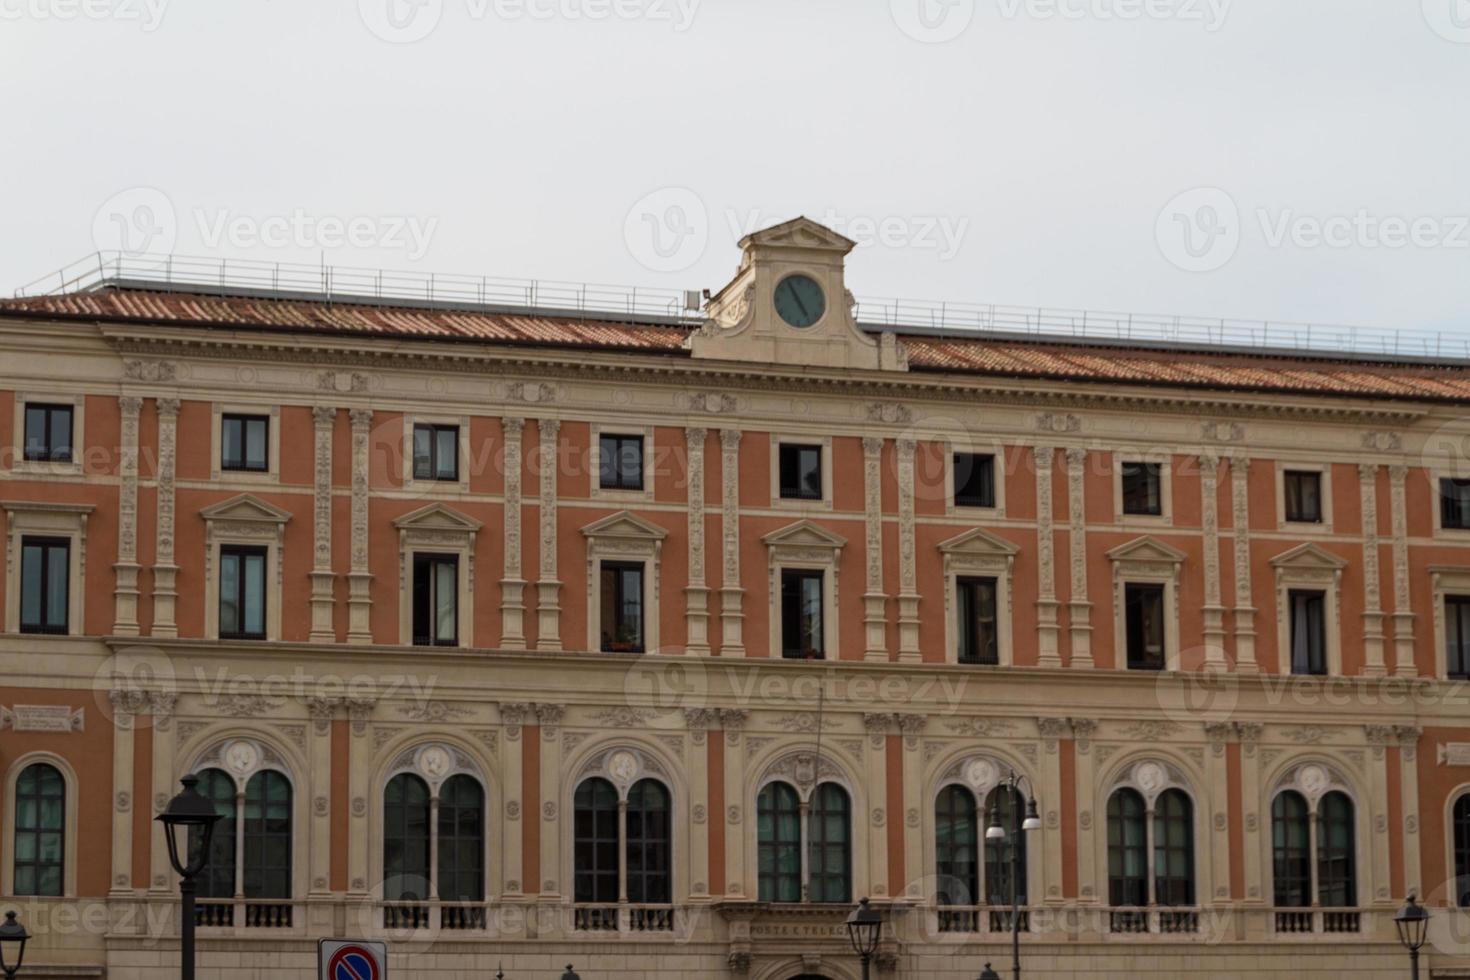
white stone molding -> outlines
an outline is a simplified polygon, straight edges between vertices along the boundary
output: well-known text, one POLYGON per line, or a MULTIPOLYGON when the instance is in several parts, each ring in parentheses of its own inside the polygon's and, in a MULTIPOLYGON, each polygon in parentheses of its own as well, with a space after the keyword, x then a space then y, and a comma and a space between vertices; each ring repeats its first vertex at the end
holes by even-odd
POLYGON ((332 468, 333 430, 337 409, 326 406, 313 408, 314 430, 313 528, 313 567, 311 575, 311 642, 326 643, 334 642, 336 638, 334 619, 335 576, 332 570, 332 468))
POLYGON ((137 561, 139 457, 139 419, 143 399, 132 395, 123 395, 118 400, 121 416, 121 441, 118 465, 119 481, 118 506, 118 551, 115 565, 114 620, 111 631, 114 635, 139 636, 139 595, 138 582, 140 567, 137 561))
POLYGON ((1290 612, 1289 593, 1294 589, 1321 591, 1324 597, 1324 620, 1328 676, 1339 676, 1343 673, 1340 627, 1341 587, 1343 572, 1348 562, 1312 543, 1307 542, 1280 554, 1270 560, 1275 573, 1275 594, 1277 617, 1278 671, 1284 675, 1291 675, 1290 612))
POLYGON ((667 534, 665 530, 627 511, 621 511, 581 528, 586 541, 586 589, 587 651, 601 651, 601 604, 599 600, 602 562, 607 561, 633 561, 642 565, 644 653, 659 652, 660 593, 662 546, 667 534))
POLYGON ((740 554, 739 463, 741 432, 737 429, 720 429, 721 448, 722 514, 721 518, 722 560, 720 595, 721 637, 721 656, 744 656, 743 625, 743 589, 741 583, 740 554))
POLYGON ((155 400, 159 422, 158 457, 156 472, 156 540, 153 573, 153 612, 151 635, 164 639, 178 636, 176 621, 178 567, 175 563, 177 422, 181 404, 178 397, 161 397, 155 400))
POLYGON ((945 635, 945 662, 957 664, 960 632, 957 592, 959 578, 970 576, 995 578, 996 583, 997 648, 999 667, 1014 666, 1013 603, 1013 575, 1015 558, 1020 548, 978 527, 946 540, 938 545, 942 558, 944 581, 945 635))
POLYGON ((1074 446, 1066 451, 1068 479, 1069 549, 1069 586, 1068 621, 1071 650, 1071 666, 1079 668, 1092 668, 1094 664, 1092 649, 1091 603, 1088 598, 1087 554, 1086 543, 1085 468, 1088 457, 1087 449, 1074 446))
POLYGON ((863 439, 864 461, 864 515, 865 579, 864 610, 865 646, 864 658, 869 661, 886 662, 889 658, 887 647, 887 606, 888 598, 883 586, 883 526, 881 508, 881 457, 884 440, 880 437, 870 436, 863 439))
POLYGON ((370 443, 373 412, 369 409, 355 408, 350 410, 352 471, 350 515, 351 532, 347 640, 353 644, 368 644, 372 642, 371 611, 369 547, 370 443))
POLYGON ((916 444, 914 439, 904 435, 895 441, 897 453, 898 527, 900 587, 898 600, 899 660, 905 663, 917 663, 921 661, 919 642, 919 627, 920 597, 918 592, 915 547, 915 460, 916 444))
POLYGON ((1363 576, 1364 676, 1381 677, 1386 674, 1380 570, 1380 541, 1378 529, 1377 486, 1378 464, 1364 463, 1358 466, 1362 530, 1363 576))
MULTIPOLYGON (((685 429, 687 478, 686 483, 688 518, 688 582, 684 591, 686 614, 686 650, 691 655, 708 656, 711 651, 708 626, 709 618, 709 592, 706 568, 705 487, 705 446, 710 431, 698 426, 685 429)), ((645 467, 645 475, 651 487, 651 468, 645 467)))
POLYGON ((418 509, 393 521, 399 536, 399 642, 406 645, 412 643, 412 583, 414 556, 419 552, 456 555, 458 562, 457 628, 459 647, 474 646, 475 539, 483 523, 441 503, 433 503, 418 509))
POLYGON ((1038 597, 1036 603, 1038 619, 1038 665, 1044 667, 1060 667, 1058 601, 1056 597, 1054 545, 1054 527, 1052 477, 1055 449, 1046 445, 1032 448, 1036 474, 1037 510, 1038 597))
POLYGON ((786 569, 814 569, 822 572, 824 595, 822 631, 824 659, 836 659, 839 649, 839 560, 846 539, 804 519, 764 536, 762 540, 768 551, 768 609, 770 657, 780 658, 782 647, 780 606, 782 572, 786 569))
POLYGON ((1414 658, 1415 650, 1414 633, 1415 615, 1413 610, 1409 576, 1406 489, 1405 482, 1409 467, 1401 464, 1389 466, 1392 515, 1392 549, 1394 592, 1393 630, 1395 657, 1394 675, 1401 677, 1418 677, 1418 669, 1414 658))
POLYGON ((1165 671, 1181 670, 1179 586, 1182 566, 1186 557, 1184 553, 1151 536, 1143 536, 1109 551, 1107 556, 1112 565, 1115 668, 1125 669, 1127 660, 1125 587, 1130 584, 1155 584, 1164 586, 1165 656, 1165 671))
POLYGON ((1201 476, 1201 489, 1203 544, 1203 562, 1205 593, 1203 634, 1205 653, 1205 669, 1210 670, 1224 670, 1227 662, 1224 645, 1225 635, 1224 617, 1226 612, 1222 599, 1218 497, 1219 457, 1207 454, 1198 458, 1201 476))
POLYGON ((561 422, 556 419, 540 419, 538 425, 540 438, 538 463, 540 478, 539 512, 540 516, 539 574, 537 586, 537 650, 561 650, 559 592, 561 584, 557 578, 557 482, 559 461, 557 439, 561 422))
POLYGON ((220 590, 218 576, 220 547, 224 545, 250 545, 266 547, 266 599, 265 640, 280 640, 284 573, 284 528, 293 515, 250 494, 242 494, 200 510, 200 516, 206 522, 204 571, 205 619, 205 636, 219 639, 219 618, 220 590))
POLYGON ((1248 479, 1250 460, 1242 455, 1235 455, 1230 458, 1234 581, 1234 605, 1231 611, 1235 643, 1236 671, 1243 673, 1258 673, 1260 668, 1255 656, 1255 609, 1252 589, 1250 524, 1248 479))
POLYGON ((86 532, 89 517, 95 508, 89 504, 70 504, 23 500, 0 500, 0 508, 6 513, 7 535, 5 582, 13 584, 5 592, 5 630, 16 634, 20 631, 21 555, 23 538, 31 535, 63 539, 69 542, 67 636, 85 636, 86 532))
POLYGON ((503 570, 500 584, 502 629, 499 646, 504 649, 525 650, 525 582, 522 572, 522 518, 523 435, 525 419, 516 417, 504 417, 501 422, 504 439, 503 570))

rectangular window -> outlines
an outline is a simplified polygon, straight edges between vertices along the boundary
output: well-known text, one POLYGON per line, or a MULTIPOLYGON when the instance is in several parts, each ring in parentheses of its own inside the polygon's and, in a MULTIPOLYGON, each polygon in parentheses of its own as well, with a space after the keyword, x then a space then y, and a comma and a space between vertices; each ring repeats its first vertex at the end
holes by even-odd
POLYGON ((28 403, 25 408, 24 450, 23 457, 27 461, 71 462, 73 458, 72 446, 73 405, 38 404, 28 403))
POLYGON ((781 580, 781 639, 782 657, 792 659, 824 659, 823 630, 823 573, 817 570, 783 569, 781 580))
POLYGON ((1126 461, 1121 464, 1123 514, 1162 516, 1162 464, 1136 461, 1126 461))
POLYGON ((1162 670, 1165 666, 1164 586, 1156 584, 1125 584, 1125 625, 1128 669, 1162 670))
POLYGON ((605 562, 601 563, 601 604, 600 608, 601 648, 604 652, 645 652, 644 636, 643 563, 605 562))
POLYGON ((1288 595, 1290 622, 1291 669, 1293 674, 1310 675, 1323 675, 1327 674, 1325 638, 1325 593, 1318 591, 1305 591, 1291 590, 1288 595))
POLYGON ((643 437, 630 435, 604 435, 599 437, 600 475, 600 488, 614 490, 643 490, 643 437))
POLYGON ((1286 521, 1301 523, 1322 523, 1321 473, 1312 471, 1288 471, 1283 474, 1286 521))
POLYGON ((458 481, 458 463, 459 427, 454 425, 414 424, 413 471, 415 480, 458 481))
POLYGON ((1470 479, 1442 478, 1439 482, 1441 501, 1441 527, 1448 529, 1470 529, 1470 479))
POLYGON ((823 500, 823 488, 821 447, 816 445, 781 444, 779 448, 779 490, 781 499, 823 500))
POLYGON ((1448 677, 1458 679, 1470 679, 1470 596, 1457 595, 1444 597, 1444 613, 1446 633, 1446 661, 1448 677))
POLYGON ((20 631, 24 633, 65 634, 69 631, 69 598, 70 540, 64 538, 24 537, 22 543, 20 614, 20 631))
POLYGON ((976 507, 989 508, 995 506, 995 457, 989 454, 955 453, 953 457, 954 483, 954 504, 959 507, 976 507))
POLYGON ((264 639, 266 635, 266 602, 265 595, 267 548, 259 547, 222 546, 220 555, 219 634, 221 638, 244 639, 264 639))
POLYGON ((415 553, 413 564, 413 644, 421 646, 458 646, 458 557, 454 555, 422 553, 415 553))
POLYGON ((226 414, 221 416, 221 469, 231 471, 264 472, 268 470, 269 416, 226 414))
POLYGON ((997 617, 997 580, 993 578, 978 578, 962 577, 957 580, 959 639, 958 659, 961 664, 995 665, 999 664, 997 617))

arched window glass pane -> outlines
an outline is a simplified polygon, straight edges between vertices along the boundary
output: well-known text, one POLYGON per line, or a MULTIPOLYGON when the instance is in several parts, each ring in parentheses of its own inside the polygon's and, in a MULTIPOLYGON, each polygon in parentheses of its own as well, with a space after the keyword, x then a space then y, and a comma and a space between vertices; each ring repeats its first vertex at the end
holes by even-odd
POLYGON ((249 898, 287 899, 291 897, 291 814, 292 792, 287 778, 279 772, 266 770, 253 775, 246 786, 243 827, 244 837, 244 895, 249 898))
POLYGON ((595 778, 584 781, 577 789, 574 802, 574 896, 577 903, 614 904, 619 901, 618 875, 619 867, 618 794, 613 785, 606 780, 595 778))
POLYGON ((437 887, 440 900, 454 902, 479 902, 484 897, 484 792, 478 781, 467 775, 455 775, 440 787, 437 826, 438 843, 437 862, 437 887))
POLYGON ((1305 799, 1297 792, 1289 790, 1278 794, 1272 806, 1273 877, 1275 906, 1282 908, 1309 907, 1312 903, 1308 809, 1305 799))
POLYGON ((819 786, 813 795, 809 816, 809 878, 810 902, 851 902, 850 865, 850 806, 847 793, 838 785, 827 783, 819 786))
POLYGON ((1455 802, 1452 815, 1456 882, 1453 890, 1457 904, 1463 908, 1470 908, 1470 792, 1459 797, 1455 802))
POLYGON ((1129 788, 1123 788, 1114 792, 1108 801, 1107 814, 1109 885, 1109 904, 1114 907, 1140 907, 1148 904, 1145 810, 1143 799, 1139 793, 1129 788))
POLYGON ((14 895, 62 896, 64 889, 65 810, 65 781, 59 770, 49 764, 36 763, 26 767, 18 777, 15 790, 14 895))
POLYGON ((974 795, 965 787, 953 785, 944 788, 937 797, 935 814, 937 895, 940 905, 979 905, 979 895, 976 804, 974 795))
POLYGON ((799 902, 801 898, 801 879, 800 854, 801 840, 799 799, 795 790, 785 783, 773 782, 762 788, 757 799, 758 833, 758 865, 759 899, 766 902, 799 902))
POLYGON ((672 902, 670 797, 664 786, 655 780, 645 779, 634 785, 629 793, 627 815, 627 885, 629 902, 637 904, 667 904, 672 902))
POLYGON ((1344 793, 1332 792, 1325 795, 1318 805, 1318 859, 1319 903, 1327 908, 1347 908, 1356 906, 1354 827, 1353 804, 1344 793))
MULTIPOLYGON (((213 804, 220 818, 215 824, 210 839, 210 851, 207 863, 197 879, 198 897, 221 899, 234 898, 236 871, 235 865, 237 825, 237 788, 233 777, 218 769, 208 769, 196 774, 199 780, 197 791, 213 804)), ((197 855, 203 832, 191 831, 189 837, 189 855, 197 855)))
POLYGON ((986 798, 985 820, 987 828, 995 818, 1006 833, 1003 839, 985 839, 985 902, 992 905, 1009 906, 1012 900, 1011 890, 1012 886, 1011 859, 1014 850, 1016 862, 1016 899, 1023 906, 1027 901, 1027 855, 1026 830, 1018 829, 1024 817, 1024 805, 1019 794, 1006 787, 995 787, 986 798))
POLYGON ((1192 802, 1182 790, 1171 789, 1161 795, 1155 805, 1154 848, 1155 904, 1169 906, 1193 906, 1195 902, 1193 828, 1192 802))
POLYGON ((385 790, 384 803, 384 899, 388 901, 421 901, 429 899, 430 805, 427 785, 420 777, 409 773, 401 773, 390 780, 385 790))

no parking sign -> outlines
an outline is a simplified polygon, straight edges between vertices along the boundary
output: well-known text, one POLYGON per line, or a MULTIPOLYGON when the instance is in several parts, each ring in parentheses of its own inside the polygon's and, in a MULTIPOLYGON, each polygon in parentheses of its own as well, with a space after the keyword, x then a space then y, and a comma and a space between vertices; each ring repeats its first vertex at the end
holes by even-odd
POLYGON ((387 953, 386 944, 382 942, 351 940, 333 940, 321 939, 319 943, 320 980, 387 980, 387 953))

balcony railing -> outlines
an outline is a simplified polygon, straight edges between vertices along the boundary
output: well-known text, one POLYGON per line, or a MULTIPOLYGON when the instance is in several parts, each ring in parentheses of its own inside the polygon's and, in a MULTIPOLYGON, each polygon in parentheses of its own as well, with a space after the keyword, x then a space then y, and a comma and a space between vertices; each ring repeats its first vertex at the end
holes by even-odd
POLYGON ((1198 909, 1159 907, 1155 908, 1115 908, 1108 910, 1109 932, 1113 934, 1159 934, 1166 935, 1199 933, 1200 915, 1198 909))
MULTIPOLYGON (((938 917, 938 931, 942 933, 963 934, 980 934, 983 926, 986 934, 1007 935, 1011 932, 1012 910, 1007 907, 979 906, 941 906, 937 909, 938 917)), ((1031 931, 1031 911, 1023 907, 1019 911, 1019 931, 1025 933, 1031 931)))
POLYGON ((200 900, 196 905, 195 917, 196 925, 201 928, 233 928, 240 926, 250 929, 289 929, 294 925, 293 905, 290 901, 246 900, 200 900))
POLYGON ((647 905, 621 904, 617 905, 575 905, 573 911, 573 921, 575 930, 587 932, 627 933, 637 934, 673 932, 675 927, 675 908, 670 905, 647 905))
POLYGON ((1281 908, 1274 911, 1274 929, 1277 934, 1294 935, 1309 935, 1313 934, 1330 935, 1354 935, 1362 932, 1362 912, 1356 909, 1290 908, 1281 908))

